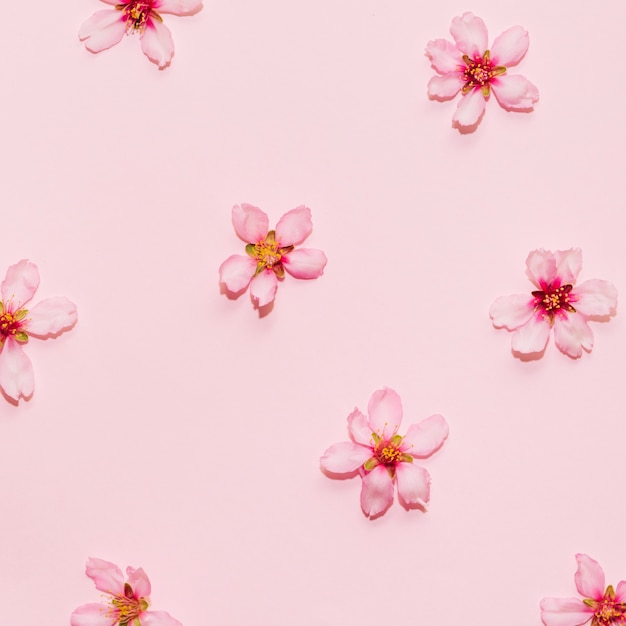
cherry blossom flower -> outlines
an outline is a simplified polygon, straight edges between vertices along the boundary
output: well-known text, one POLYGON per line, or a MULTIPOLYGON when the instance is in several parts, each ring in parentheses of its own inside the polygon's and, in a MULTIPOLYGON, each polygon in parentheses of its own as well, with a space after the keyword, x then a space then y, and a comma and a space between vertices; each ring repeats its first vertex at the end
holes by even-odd
POLYGON ((541 617, 545 626, 580 626, 590 621, 592 626, 624 626, 626 622, 626 581, 621 581, 617 586, 616 591, 611 584, 605 588, 605 576, 602 568, 595 560, 584 554, 577 554, 576 558, 578 566, 575 575, 576 588, 583 598, 544 598, 541 602, 541 617))
POLYGON ((539 354, 544 351, 552 328, 554 328, 555 342, 560 351, 574 358, 582 356, 582 350, 591 351, 593 344, 593 334, 587 320, 602 321, 614 314, 617 304, 617 290, 610 282, 596 279, 588 280, 576 286, 576 281, 582 266, 582 254, 580 249, 552 252, 540 249, 530 253, 526 261, 528 277, 537 289, 528 294, 518 294, 497 298, 490 308, 490 315, 495 327, 515 331, 512 337, 512 351, 518 355, 539 354))
POLYGON ((394 483, 397 484, 399 499, 406 508, 417 506, 424 508, 430 497, 430 475, 427 470, 414 463, 414 459, 422 459, 430 456, 441 447, 448 435, 448 424, 441 415, 433 415, 409 427, 404 436, 398 434, 403 415, 401 400, 397 393, 388 387, 374 392, 368 403, 368 418, 356 408, 348 417, 348 429, 351 441, 338 443, 327 449, 320 461, 322 469, 330 474, 349 477, 359 473, 362 478, 361 505, 364 514, 373 518, 385 512, 393 502, 394 483))
POLYGON ((487 29, 482 19, 467 11, 462 16, 453 18, 450 31, 455 43, 442 39, 429 41, 425 52, 438 75, 431 78, 428 84, 428 94, 431 99, 446 101, 455 97, 460 91, 462 95, 453 118, 453 126, 470 131, 477 125, 485 111, 486 103, 492 90, 501 107, 510 111, 530 111, 539 98, 539 92, 533 84, 521 75, 508 75, 507 69, 518 64, 526 54, 529 44, 528 33, 520 26, 513 26, 496 38, 491 48, 487 50, 488 40, 487 29))
POLYGON ((174 54, 174 44, 170 30, 164 25, 161 14, 171 14, 179 16, 186 16, 196 14, 202 8, 202 0, 127 0, 120 2, 113 0, 101 0, 115 8, 98 11, 83 23, 79 32, 79 37, 89 51, 96 53, 109 48, 120 42, 124 35, 138 34, 144 54, 161 69, 169 65, 174 54))
POLYGON ((149 579, 142 568, 126 567, 127 582, 118 566, 105 560, 89 557, 86 566, 86 574, 94 581, 96 588, 109 596, 106 604, 94 603, 79 606, 70 617, 71 626, 182 626, 181 622, 170 616, 166 611, 149 611, 151 586, 149 579))
POLYGON ((54 297, 42 301, 29 310, 24 307, 32 299, 39 285, 39 273, 36 265, 28 260, 22 260, 9 268, 0 288, 0 386, 6 395, 16 401, 21 397, 27 398, 31 396, 34 390, 34 379, 32 363, 22 349, 31 336, 43 339, 50 337, 55 337, 74 326, 77 320, 76 306, 65 297, 54 297))
POLYGON ((232 255, 223 262, 219 269, 220 281, 229 292, 236 294, 243 291, 250 285, 251 297, 256 306, 261 307, 270 304, 274 300, 279 280, 283 280, 285 271, 296 278, 303 279, 315 279, 322 275, 327 261, 325 254, 320 250, 304 248, 294 249, 296 245, 302 243, 312 231, 311 210, 303 205, 284 214, 277 223, 275 230, 269 230, 269 218, 261 209, 248 204, 243 204, 232 207, 232 221, 237 235, 247 244, 245 249, 248 256, 232 255))

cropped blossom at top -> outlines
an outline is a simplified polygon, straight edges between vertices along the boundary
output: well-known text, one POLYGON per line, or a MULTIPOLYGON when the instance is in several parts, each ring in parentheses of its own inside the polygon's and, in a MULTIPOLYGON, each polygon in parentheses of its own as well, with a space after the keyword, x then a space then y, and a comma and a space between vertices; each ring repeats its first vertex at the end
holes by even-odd
POLYGON ((74 326, 77 320, 76 306, 65 297, 55 297, 43 300, 31 308, 26 306, 35 294, 39 284, 39 273, 36 265, 28 260, 22 260, 9 268, 0 288, 0 386, 6 395, 16 401, 21 397, 27 398, 31 396, 34 390, 34 378, 32 364, 23 349, 31 336, 42 339, 56 336, 74 326))
POLYGON ((127 0, 119 3, 114 0, 101 0, 108 4, 113 5, 113 9, 107 9, 96 12, 84 22, 79 31, 79 37, 89 51, 96 53, 109 48, 120 42, 124 35, 139 35, 142 50, 147 57, 161 69, 169 65, 174 54, 174 45, 171 32, 163 22, 162 14, 171 14, 179 16, 186 16, 196 14, 202 8, 202 0, 127 0))
POLYGON ((583 349, 589 352, 593 346, 593 335, 588 320, 601 321, 614 314, 617 306, 617 290, 609 281, 594 279, 575 285, 582 266, 582 253, 580 249, 552 252, 540 249, 530 253, 526 261, 528 276, 536 289, 529 293, 506 296, 496 299, 489 309, 494 326, 514 331, 512 338, 512 350, 519 355, 543 353, 551 332, 554 328, 556 346, 563 352, 573 358, 581 357, 583 349))
POLYGON ((80 606, 70 616, 70 626, 182 626, 181 622, 173 618, 167 612, 149 610, 151 586, 149 579, 142 568, 126 567, 127 581, 118 566, 105 560, 89 557, 86 566, 86 574, 94 581, 96 588, 109 596, 104 603, 93 603, 80 606))
POLYGON ((595 560, 584 554, 577 554, 576 558, 578 566, 575 575, 576 588, 583 599, 575 598, 544 598, 540 604, 542 620, 545 626, 581 626, 589 622, 594 626, 624 626, 626 622, 626 581, 619 582, 616 589, 611 585, 605 586, 605 576, 602 568, 595 560))
POLYGON ((448 424, 441 415, 433 415, 409 427, 404 437, 398 433, 402 418, 402 406, 400 398, 393 389, 384 388, 375 392, 370 398, 367 417, 356 408, 348 417, 348 429, 351 441, 338 443, 327 449, 320 461, 321 467, 329 474, 350 477, 358 472, 362 478, 361 507, 366 516, 375 517, 385 512, 393 502, 394 484, 397 484, 399 499, 406 508, 417 506, 424 508, 430 497, 430 475, 428 471, 416 464, 413 460, 427 458, 440 448, 448 435, 448 424))
POLYGON ((517 65, 527 52, 529 44, 528 33, 520 26, 513 26, 497 37, 489 50, 487 29, 482 19, 467 11, 462 16, 453 18, 450 31, 455 43, 443 39, 429 40, 425 52, 438 75, 431 78, 428 84, 428 94, 431 99, 442 101, 451 100, 461 91, 462 96, 453 118, 453 127, 471 130, 478 124, 485 110, 486 103, 492 91, 501 106, 508 111, 530 111, 539 98, 539 92, 533 84, 521 75, 508 75, 508 68, 517 65))
POLYGON ((270 304, 274 300, 279 280, 283 280, 285 271, 297 279, 315 279, 322 275, 327 261, 325 254, 321 250, 295 247, 304 241, 312 231, 311 210, 303 205, 284 214, 277 223, 275 230, 269 230, 269 218, 261 209, 248 204, 242 204, 232 207, 232 221, 237 235, 247 244, 245 248, 247 255, 232 255, 223 262, 219 269, 220 281, 230 293, 236 294, 243 291, 250 285, 251 298, 256 306, 260 307, 270 304))

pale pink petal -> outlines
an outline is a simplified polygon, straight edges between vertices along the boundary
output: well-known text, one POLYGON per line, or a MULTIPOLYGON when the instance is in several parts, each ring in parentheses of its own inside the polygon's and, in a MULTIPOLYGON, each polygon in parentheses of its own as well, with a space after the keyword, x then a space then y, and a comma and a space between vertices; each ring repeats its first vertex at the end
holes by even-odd
POLYGON ((427 87, 428 96, 432 99, 440 101, 448 100, 456 96, 462 88, 464 83, 457 72, 449 73, 442 76, 434 75, 429 81, 427 87))
POLYGON ((477 55, 482 57, 488 46, 488 36, 487 29, 482 19, 473 15, 471 12, 467 12, 460 16, 453 19, 450 31, 459 49, 464 53, 473 58, 477 55))
POLYGON ((591 279, 582 283, 576 287, 572 292, 576 299, 574 306, 579 313, 586 316, 605 316, 614 314, 617 306, 617 290, 613 284, 605 280, 591 279))
POLYGON ((465 66, 462 58, 462 54, 458 48, 452 43, 444 39, 430 40, 427 44, 425 52, 430 61, 433 68, 440 74, 446 74, 450 72, 458 72, 460 66, 465 66))
POLYGON ((583 348, 587 351, 591 350, 593 346, 593 333, 589 325, 583 316, 575 313, 569 315, 565 318, 555 317, 554 322, 555 342, 558 348, 563 352, 574 358, 579 358, 582 354, 583 348))
POLYGON ((156 19, 148 18, 145 29, 141 35, 141 47, 144 54, 162 70, 169 65, 174 55, 174 44, 171 32, 167 26, 156 19))
POLYGON ((372 442, 372 432, 366 417, 359 409, 356 408, 348 417, 348 428, 351 438, 357 443, 367 446, 371 446, 372 442))
POLYGON ((227 290, 233 293, 237 293, 245 289, 249 284, 256 270, 257 264, 256 260, 249 256, 237 255, 232 255, 223 262, 219 268, 220 282, 226 286, 227 290))
POLYGON ((8 268, 6 276, 0 287, 0 292, 6 308, 7 303, 11 303, 11 310, 14 311, 21 309, 24 304, 31 300, 39 285, 39 273, 36 265, 28 260, 22 260, 8 268))
POLYGON ((514 330, 518 328, 529 320, 533 312, 533 297, 528 294, 514 294, 516 295, 505 296, 497 298, 490 307, 489 314, 492 319, 493 325, 497 328, 505 327, 509 330, 514 330))
POLYGON ((232 223, 237 234, 241 239, 247 243, 257 243, 262 240, 267 236, 269 228, 269 218, 262 210, 257 207, 244 203, 240 205, 235 205, 232 210, 232 223))
POLYGON ((71 301, 64 297, 53 297, 42 301, 29 310, 28 321, 26 328, 28 334, 42 338, 56 335, 73 327, 77 321, 77 312, 76 307, 71 301))
POLYGON ((374 392, 371 397, 368 404, 369 424, 371 431, 375 432, 385 439, 387 439, 395 435, 402 421, 402 407, 401 400, 398 394, 392 389, 386 387, 374 392))
POLYGON ((354 472, 362 466, 368 459, 372 457, 372 449, 352 442, 342 442, 333 445, 326 450, 320 461, 322 468, 332 473, 342 474, 354 472))
POLYGON ((275 232, 276 234, 276 241, 283 247, 300 244, 307 238, 312 231, 313 227, 311 217, 311 212, 309 208, 304 206, 301 206, 289 211, 282 216, 276 226, 275 232))
POLYGON ((514 352, 524 354, 533 354, 542 352, 544 350, 550 335, 550 322, 537 315, 533 315, 527 323, 516 330, 512 337, 512 348, 514 352))
POLYGON ((361 494, 360 499, 362 509, 367 516, 372 517, 376 516, 387 510, 393 501, 394 488, 392 479, 384 465, 379 465, 363 477, 361 494))
POLYGON ((120 4, 120 1, 118 0, 100 0, 103 2, 115 6, 120 4))
POLYGON ((576 248, 562 251, 556 251, 554 254, 556 265, 556 275, 560 280, 561 284, 573 284, 575 283, 582 268, 582 252, 580 248, 576 248))
POLYGON ((141 616, 141 626, 182 626, 182 623, 177 620, 164 611, 146 611, 141 616))
POLYGON ((27 398, 31 396, 34 390, 34 376, 31 362, 19 343, 9 336, 5 341, 0 354, 0 386, 7 396, 17 400, 21 397, 27 398))
POLYGON ((428 471, 420 466, 410 463, 403 462, 396 465, 396 477, 399 497, 405 504, 412 505, 418 504, 423 505, 429 501, 430 493, 430 485, 431 479, 428 471))
POLYGON ((542 620, 545 626, 580 626, 590 620, 593 614, 593 609, 585 605, 580 599, 574 598, 543 598, 540 604, 542 620))
POLYGON ((597 561, 585 554, 576 554, 577 568, 575 575, 575 582, 577 590, 583 597, 598 600, 603 599, 605 588, 605 576, 602 568, 597 561))
POLYGON ((90 51, 96 53, 109 48, 120 42, 126 32, 126 24, 123 18, 122 12, 117 10, 103 10, 95 13, 83 23, 79 31, 79 39, 84 42, 85 47, 90 51))
POLYGON ((453 118, 453 125, 461 127, 471 127, 475 125, 480 121, 485 109, 486 101, 480 89, 475 89, 462 97, 459 102, 453 118))
POLYGON ((285 270, 290 274, 296 278, 303 279, 315 279, 322 275, 325 267, 327 263, 327 259, 323 251, 315 249, 298 248, 292 251, 282 258, 282 263, 285 270))
POLYGON ((626 581, 620 581, 617 586, 615 592, 616 596, 615 598, 616 602, 621 603, 626 602, 626 581))
POLYGON ((553 282, 556 275, 556 259, 552 252, 542 249, 530 252, 526 260, 527 274, 531 281, 538 287, 542 289, 553 282))
POLYGON ((143 568, 135 568, 128 566, 126 570, 128 578, 128 582, 134 591, 135 597, 140 598, 144 598, 149 596, 151 592, 151 584, 143 568))
POLYGON ((495 39, 490 50, 490 57, 493 63, 499 66, 510 67, 519 63, 526 53, 529 46, 529 37, 527 32, 522 26, 513 26, 505 31, 495 39))
POLYGON ((171 14, 181 16, 192 15, 198 12, 202 7, 203 0, 156 0, 154 7, 158 13, 171 14))
POLYGON ((250 293, 253 301, 260 307, 264 306, 270 303, 274 300, 278 284, 277 278, 275 274, 272 270, 267 269, 260 272, 257 276, 253 278, 250 284, 250 293))
POLYGON ((105 604, 91 603, 79 607, 70 615, 70 622, 71 626, 111 626, 117 623, 117 619, 115 615, 111 613, 109 606, 105 604))
POLYGON ((449 428, 447 423, 443 416, 436 414, 422 420, 416 424, 412 424, 408 429, 401 446, 402 451, 409 454, 414 457, 425 458, 432 454, 442 446, 449 433, 449 428))
POLYGON ((521 75, 512 75, 504 74, 491 80, 491 88, 499 104, 506 110, 519 111, 530 111, 539 99, 539 92, 536 86, 521 75))
POLYGON ((116 565, 110 562, 97 558, 89 557, 86 566, 86 575, 93 580, 97 589, 109 594, 121 596, 124 594, 124 577, 120 568, 116 565))

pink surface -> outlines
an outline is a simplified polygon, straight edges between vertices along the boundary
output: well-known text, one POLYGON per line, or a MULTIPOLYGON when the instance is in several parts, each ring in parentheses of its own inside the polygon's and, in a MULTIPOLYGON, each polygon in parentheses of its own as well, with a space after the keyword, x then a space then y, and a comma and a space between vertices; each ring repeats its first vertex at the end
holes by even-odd
POLYGON ((208 2, 198 16, 166 18, 177 48, 171 68, 159 72, 130 38, 98 56, 86 52, 76 37, 80 24, 104 4, 74 1, 42 4, 27 12, 20 3, 4 3, 3 20, 2 246, 0 271, 26 257, 37 263, 42 277, 37 299, 63 294, 78 305, 78 326, 55 340, 32 341, 27 349, 35 370, 35 396, 16 407, 0 401, 0 624, 65 625, 76 606, 100 599, 83 569, 88 555, 145 569, 152 582, 153 608, 169 612, 186 626, 214 624, 292 626, 375 625, 392 622, 526 626, 540 623, 540 598, 574 596, 575 552, 585 552, 602 563, 609 584, 626 577, 625 507, 621 493, 624 436, 623 379, 626 332, 622 310, 607 324, 593 324, 595 350, 574 362, 549 344, 543 359, 525 363, 510 356, 510 333, 492 328, 487 311, 496 297, 529 289, 523 263, 531 249, 583 249, 582 279, 603 278, 626 291, 623 172, 625 73, 621 65, 626 5, 614 0, 593 8, 584 2, 433 3, 366 1, 297 3, 285 0, 208 2), (433 476, 429 512, 406 511, 396 502, 380 520, 368 521, 359 508, 360 480, 331 481, 319 471, 319 458, 330 444, 346 439, 346 416, 385 384, 401 394, 406 425, 440 412, 451 427, 442 450, 422 463, 433 476), (449 127, 455 104, 428 101, 425 87, 433 72, 423 52, 428 39, 447 37, 451 19, 469 9, 484 19, 492 38, 517 23, 530 33, 530 50, 516 70, 538 86, 542 98, 532 114, 506 113, 492 100, 476 133, 463 136, 449 127), (304 203, 312 209, 314 231, 305 244, 329 256, 324 276, 314 281, 284 279, 273 312, 260 319, 246 294, 236 301, 219 294, 218 267, 226 257, 244 250, 229 221, 233 203, 259 205, 274 224, 284 212, 304 203))

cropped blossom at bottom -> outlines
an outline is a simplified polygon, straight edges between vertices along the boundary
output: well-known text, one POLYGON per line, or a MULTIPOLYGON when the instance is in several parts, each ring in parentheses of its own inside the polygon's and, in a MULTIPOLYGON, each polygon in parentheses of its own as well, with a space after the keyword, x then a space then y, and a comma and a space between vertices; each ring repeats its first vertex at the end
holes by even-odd
POLYGON ((372 394, 368 406, 368 418, 356 408, 348 417, 348 430, 352 441, 337 443, 327 449, 320 461, 322 469, 331 475, 350 477, 359 472, 362 479, 361 508, 367 517, 377 517, 386 511, 393 503, 394 485, 397 485, 399 499, 406 508, 416 507, 424 508, 430 497, 430 475, 427 470, 414 463, 414 459, 422 459, 430 456, 441 447, 448 435, 448 424, 441 415, 433 415, 409 427, 404 437, 398 433, 402 418, 402 406, 400 398, 393 389, 384 388, 372 394))
POLYGON ((70 618, 71 626, 182 626, 181 622, 170 616, 167 612, 149 610, 151 586, 148 578, 142 568, 127 567, 127 581, 118 566, 105 560, 90 557, 87 561, 86 574, 94 581, 96 588, 104 593, 105 603, 93 603, 80 606, 72 614, 70 618))

